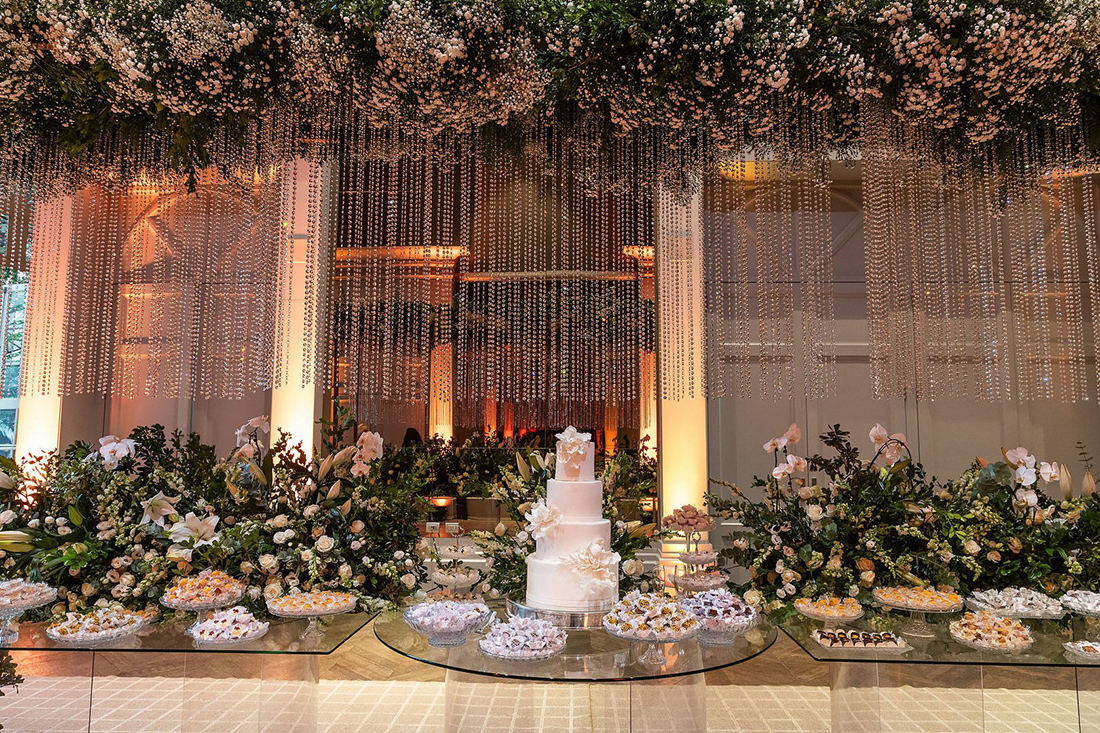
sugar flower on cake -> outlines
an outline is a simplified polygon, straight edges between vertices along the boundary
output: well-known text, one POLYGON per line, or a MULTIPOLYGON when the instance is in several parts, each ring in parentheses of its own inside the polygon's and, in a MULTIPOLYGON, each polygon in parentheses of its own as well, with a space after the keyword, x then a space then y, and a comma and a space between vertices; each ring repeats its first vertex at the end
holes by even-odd
POLYGON ((888 434, 885 428, 877 422, 868 434, 876 450, 881 452, 883 458, 889 465, 893 465, 900 460, 907 444, 905 435, 901 433, 888 434))
POLYGON ((552 535, 560 525, 561 513, 557 508, 548 506, 542 498, 535 502, 524 516, 528 523, 525 529, 534 540, 542 540, 552 535))
POLYGON ((176 504, 181 497, 168 497, 163 492, 159 492, 150 498, 141 502, 143 513, 141 524, 153 524, 165 528, 165 518, 176 513, 176 504))
POLYGON ((192 512, 188 512, 182 521, 176 522, 169 530, 170 538, 174 544, 168 549, 168 556, 173 559, 191 560, 193 550, 201 546, 213 544, 219 540, 219 535, 215 530, 219 520, 219 516, 211 515, 200 519, 192 512))
POLYGON ((558 442, 556 455, 566 465, 575 470, 579 470, 587 455, 589 444, 591 440, 591 433, 579 433, 575 427, 569 426, 564 432, 556 435, 558 442))
POLYGON ((115 435, 107 435, 99 439, 100 448, 98 452, 103 459, 105 468, 112 470, 116 468, 120 460, 136 455, 136 442, 131 438, 122 439, 115 435))
POLYGON ((605 548, 602 540, 596 540, 583 549, 575 552, 562 560, 576 575, 580 576, 582 589, 590 594, 594 594, 614 585, 618 579, 618 571, 620 559, 619 555, 605 548))

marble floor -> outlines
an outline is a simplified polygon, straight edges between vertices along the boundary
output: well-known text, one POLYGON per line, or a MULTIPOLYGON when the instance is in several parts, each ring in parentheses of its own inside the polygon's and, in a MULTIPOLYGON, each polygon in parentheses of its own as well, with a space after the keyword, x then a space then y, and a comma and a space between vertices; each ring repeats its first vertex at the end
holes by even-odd
MULTIPOLYGON (((231 733, 317 731, 325 733, 375 732, 432 733, 444 730, 446 702, 443 671, 400 657, 377 642, 369 625, 310 672, 320 678, 315 686, 270 658, 241 661, 235 656, 196 663, 193 655, 157 656, 139 653, 98 654, 93 686, 85 654, 19 653, 16 658, 28 683, 0 700, 0 720, 6 733, 231 733), (305 708, 296 708, 292 701, 310 699, 305 708)), ((883 730, 892 733, 1069 733, 1076 730, 1100 733, 1100 678, 1079 679, 1073 669, 931 668, 918 665, 880 665, 878 693, 857 702, 873 707, 883 730)), ((781 633, 778 643, 760 658, 708 675, 705 693, 707 729, 714 732, 815 733, 830 731, 834 698, 830 691, 830 667, 812 661, 781 633)), ((546 730, 567 733, 600 733, 623 730, 622 721, 631 718, 631 696, 624 686, 486 684, 461 701, 451 700, 452 721, 464 722, 460 729, 497 733, 546 730), (489 707, 493 717, 480 715, 489 707)), ((667 716, 655 711, 661 689, 642 691, 650 706, 646 719, 634 721, 636 729, 669 730, 684 712, 671 705, 667 716)))

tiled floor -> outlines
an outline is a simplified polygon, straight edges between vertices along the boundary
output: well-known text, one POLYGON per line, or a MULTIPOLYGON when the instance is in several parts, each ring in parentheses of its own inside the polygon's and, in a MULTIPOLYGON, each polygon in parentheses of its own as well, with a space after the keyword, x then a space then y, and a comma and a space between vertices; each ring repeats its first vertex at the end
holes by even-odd
MULTIPOLYGON (((434 733, 444 730, 448 709, 456 730, 478 733, 524 733, 529 730, 568 733, 619 733, 633 720, 634 730, 683 730, 691 727, 685 717, 705 698, 707 729, 718 733, 822 733, 829 731, 833 706, 844 699, 830 695, 828 667, 813 662, 785 640, 756 660, 708 676, 705 691, 698 687, 485 683, 444 686, 443 672, 397 656, 379 645, 368 627, 319 667, 321 680, 316 686, 307 680, 319 670, 245 660, 238 665, 175 660, 143 653, 98 660, 94 688, 76 656, 26 656, 18 660, 29 681, 15 694, 0 698, 0 719, 6 733, 148 733, 247 732, 294 733, 315 728, 322 733, 434 733)), ((978 672, 971 670, 918 670, 880 667, 878 692, 849 700, 879 711, 884 733, 1066 733, 1079 730, 1100 733, 1100 677, 1061 672, 978 672), (1080 696, 1071 689, 1076 683, 1083 687, 1080 696)))

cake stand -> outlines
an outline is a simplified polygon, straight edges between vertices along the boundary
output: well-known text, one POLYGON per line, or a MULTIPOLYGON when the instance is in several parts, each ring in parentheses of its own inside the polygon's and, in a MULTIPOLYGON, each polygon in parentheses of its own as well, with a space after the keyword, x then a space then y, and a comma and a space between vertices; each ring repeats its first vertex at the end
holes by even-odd
POLYGON ((164 595, 160 599, 161 605, 174 610, 196 613, 196 624, 208 620, 213 611, 232 606, 238 603, 244 595, 246 589, 241 585, 240 591, 228 597, 201 601, 185 601, 173 600, 164 595))
POLYGON ((920 638, 931 638, 935 636, 935 630, 927 621, 927 614, 955 614, 965 606, 962 602, 948 608, 935 608, 898 605, 892 605, 880 602, 883 609, 888 611, 892 609, 910 613, 910 620, 897 633, 920 638))
POLYGON ((613 604, 609 604, 606 608, 587 611, 564 611, 541 609, 526 605, 525 600, 518 600, 508 597, 505 601, 505 610, 508 617, 536 618, 548 621, 558 627, 565 629, 598 629, 603 628, 603 616, 613 608, 613 604))
POLYGON ((19 635, 18 631, 12 628, 11 623, 25 612, 45 605, 56 598, 56 589, 53 589, 51 596, 27 601, 22 603, 12 603, 0 606, 0 646, 6 646, 15 642, 19 635))
POLYGON ((342 615, 353 611, 357 604, 353 604, 350 608, 343 608, 321 611, 314 611, 307 613, 290 613, 277 611, 268 606, 269 613, 277 617, 291 619, 308 619, 307 626, 298 637, 303 640, 318 640, 325 634, 318 624, 319 619, 342 615))
POLYGON ((133 635, 146 626, 147 621, 144 617, 134 614, 137 619, 135 622, 123 627, 119 627, 106 631, 98 632, 94 636, 76 637, 69 635, 60 635, 51 626, 46 629, 46 636, 56 642, 73 646, 84 646, 93 647, 114 642, 125 637, 133 635))
POLYGON ((698 628, 689 632, 665 639, 645 638, 624 634, 609 626, 604 626, 607 633, 612 636, 638 645, 645 645, 645 651, 637 657, 639 663, 646 667, 656 668, 666 665, 668 661, 664 653, 664 645, 688 641, 695 638, 698 633, 698 628))

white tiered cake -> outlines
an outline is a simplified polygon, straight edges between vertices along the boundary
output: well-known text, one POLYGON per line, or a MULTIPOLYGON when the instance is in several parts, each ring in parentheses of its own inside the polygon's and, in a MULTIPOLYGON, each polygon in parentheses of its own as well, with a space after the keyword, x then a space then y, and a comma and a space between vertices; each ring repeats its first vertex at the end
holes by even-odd
POLYGON ((611 523, 602 516, 603 484, 594 477, 595 447, 589 436, 571 427, 558 436, 555 477, 547 481, 547 497, 545 503, 540 500, 527 515, 529 532, 536 540, 536 551, 527 558, 528 571, 526 604, 534 608, 556 611, 607 611, 618 601, 618 577, 619 555, 610 551, 611 523))

